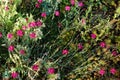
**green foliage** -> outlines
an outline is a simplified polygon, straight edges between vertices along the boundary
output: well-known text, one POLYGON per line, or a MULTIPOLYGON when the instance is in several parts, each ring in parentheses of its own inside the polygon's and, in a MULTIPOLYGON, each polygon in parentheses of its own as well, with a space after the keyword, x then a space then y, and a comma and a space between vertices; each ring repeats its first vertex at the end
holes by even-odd
POLYGON ((88 79, 90 80, 103 79, 107 80, 109 78, 114 79, 119 78, 119 74, 120 74, 119 70, 120 54, 120 26, 119 28, 120 22, 119 18, 120 12, 119 1, 109 0, 87 0, 82 2, 78 0, 75 0, 75 4, 73 6, 70 2, 70 0, 45 0, 41 3, 36 0, 17 0, 3 1, 1 0, 0 3, 0 59, 1 66, 0 67, 0 73, 4 74, 2 75, 3 79, 8 79, 13 80, 11 76, 14 71, 18 73, 17 79, 22 80, 40 80, 44 79, 51 80, 74 80, 72 79, 79 80, 88 79), (115 68, 117 72, 113 75, 110 71, 111 68, 115 68), (102 69, 106 70, 103 76, 98 72, 102 69), (66 5, 70 7, 70 11, 65 10, 66 5), (56 10, 60 12, 60 15, 56 16, 55 12, 56 10), (40 16, 44 11, 47 15, 44 17, 40 16), (8 37, 9 32, 12 34, 12 38, 8 37), (13 45, 14 49, 9 47, 13 45), (18 30, 23 31, 18 33, 18 30), (11 48, 14 51, 10 51, 11 48), (36 8, 36 4, 38 4, 37 6, 36 8))

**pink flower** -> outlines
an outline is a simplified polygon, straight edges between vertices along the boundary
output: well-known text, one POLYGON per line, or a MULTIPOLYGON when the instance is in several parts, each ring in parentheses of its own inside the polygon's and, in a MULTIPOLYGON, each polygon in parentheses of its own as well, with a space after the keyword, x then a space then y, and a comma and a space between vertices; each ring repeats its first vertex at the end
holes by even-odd
POLYGON ((36 27, 36 22, 31 22, 28 24, 28 27, 32 28, 30 27, 36 27))
POLYGON ((36 21, 36 25, 38 26, 41 26, 42 24, 42 22, 40 21, 36 21))
POLYGON ((41 17, 45 18, 46 17, 46 13, 44 11, 42 14, 41 12, 41 17))
POLYGON ((63 49, 65 50, 62 50, 62 54, 68 55, 66 54, 68 54, 68 50, 67 49, 63 49))
POLYGON ((112 55, 115 56, 117 55, 117 51, 115 49, 113 52, 112 50, 112 55))
POLYGON ((68 11, 70 11, 71 7, 70 9, 70 6, 65 6, 65 10, 68 11))
POLYGON ((70 0, 71 5, 74 5, 75 4, 75 0, 70 0))
POLYGON ((25 34, 24 33, 22 30, 17 30, 17 35, 21 37, 25 34))
POLYGON ((16 72, 12 72, 11 75, 12 78, 17 78, 18 77, 18 73, 16 72))
POLYGON ((103 69, 102 68, 99 72, 99 73, 102 77, 105 73, 105 70, 103 69))
POLYGON ((55 13, 55 16, 60 16, 60 12, 59 11, 55 11, 54 15, 55 13))
POLYGON ((83 47, 81 43, 78 44, 78 49, 81 50, 83 49, 83 47))
POLYGON ((90 35, 92 39, 95 39, 96 38, 96 34, 93 33, 90 35))
POLYGON ((35 4, 36 9, 37 8, 41 7, 40 6, 39 3, 35 4))
POLYGON ((39 3, 42 3, 44 1, 42 0, 38 0, 39 3))
POLYGON ((48 68, 48 74, 54 74, 55 73, 55 69, 53 68, 48 68))
POLYGON ((8 51, 12 52, 13 50, 14 52, 14 47, 15 46, 11 45, 8 47, 8 51))
POLYGON ((78 6, 81 7, 85 6, 84 5, 83 2, 78 2, 78 6))
POLYGON ((100 42, 100 47, 105 48, 106 46, 105 42, 100 42))
POLYGON ((35 72, 36 71, 39 69, 39 65, 35 64, 32 66, 32 68, 35 72))
POLYGON ((27 29, 27 26, 22 26, 22 29, 25 30, 27 29))
POLYGON ((7 36, 8 39, 12 39, 13 38, 13 34, 12 33, 8 33, 7 36))
POLYGON ((29 38, 33 38, 31 39, 36 38, 36 33, 35 32, 31 32, 29 36, 31 37, 29 38))
POLYGON ((86 24, 86 20, 85 19, 81 19, 82 24, 85 25, 86 24))
POLYGON ((0 39, 2 37, 2 33, 0 31, 0 39))
POLYGON ((26 54, 25 53, 25 50, 21 50, 18 52, 22 55, 26 54))
POLYGON ((8 5, 7 7, 6 5, 5 10, 8 11, 9 9, 8 5))
POLYGON ((111 68, 110 71, 110 73, 114 75, 117 71, 115 68, 111 68))

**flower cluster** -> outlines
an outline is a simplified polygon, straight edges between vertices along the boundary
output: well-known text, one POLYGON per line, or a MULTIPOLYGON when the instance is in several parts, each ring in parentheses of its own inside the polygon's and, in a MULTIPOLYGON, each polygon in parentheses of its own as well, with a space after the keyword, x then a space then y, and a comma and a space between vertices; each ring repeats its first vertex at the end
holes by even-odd
MULTIPOLYGON (((109 72, 114 75, 115 73, 116 75, 117 70, 114 68, 110 68, 109 72)), ((99 73, 102 77, 104 75, 106 71, 104 69, 100 69, 99 73)))

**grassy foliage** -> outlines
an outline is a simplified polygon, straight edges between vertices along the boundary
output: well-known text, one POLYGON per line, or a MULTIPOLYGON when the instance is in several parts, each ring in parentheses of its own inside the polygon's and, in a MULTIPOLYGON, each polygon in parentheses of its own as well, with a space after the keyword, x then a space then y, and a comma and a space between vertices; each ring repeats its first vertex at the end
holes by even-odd
POLYGON ((120 18, 120 1, 114 0, 88 0, 84 1, 78 0, 16 0, 1 0, 0 3, 0 64, 1 62, 0 71, 0 75, 1 79, 14 80, 60 80, 102 80, 100 79, 106 80, 110 79, 112 80, 116 79, 120 79, 120 71, 119 67, 120 61, 120 21, 119 16, 120 18))

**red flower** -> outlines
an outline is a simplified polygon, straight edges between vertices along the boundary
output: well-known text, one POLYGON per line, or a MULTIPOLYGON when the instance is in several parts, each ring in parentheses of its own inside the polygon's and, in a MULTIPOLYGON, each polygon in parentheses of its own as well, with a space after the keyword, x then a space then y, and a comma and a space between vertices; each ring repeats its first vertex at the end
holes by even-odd
POLYGON ((22 26, 22 29, 25 30, 27 29, 27 26, 22 26))
POLYGON ((7 38, 12 39, 13 38, 13 34, 12 33, 8 33, 7 36, 7 38))
POLYGON ((100 47, 105 48, 106 46, 105 42, 100 42, 100 47))
POLYGON ((105 70, 103 69, 102 68, 99 72, 99 73, 102 77, 105 73, 105 70))
POLYGON ((31 34, 30 32, 30 36, 29 34, 30 38, 34 39, 32 38, 36 38, 36 34, 37 33, 33 32, 31 34))
POLYGON ((112 55, 115 56, 117 55, 117 51, 115 49, 113 52, 112 50, 112 55))
POLYGON ((31 22, 27 25, 31 28, 32 27, 36 27, 36 22, 31 22))
POLYGON ((21 50, 18 52, 22 55, 25 54, 25 50, 21 50))
POLYGON ((48 68, 48 74, 54 74, 55 73, 55 69, 53 68, 48 68))
POLYGON ((39 69, 39 65, 35 64, 32 66, 32 68, 35 72, 36 71, 39 69))
POLYGON ((46 13, 44 11, 42 14, 41 12, 41 17, 45 18, 46 17, 46 13))
POLYGON ((6 5, 5 10, 8 11, 9 9, 8 5, 7 7, 6 5))
POLYGON ((115 68, 111 68, 110 71, 110 73, 114 75, 117 71, 115 68))
POLYGON ((84 5, 83 2, 78 2, 78 6, 81 7, 85 6, 84 5))
POLYGON ((39 3, 35 4, 36 9, 37 8, 41 7, 40 6, 39 3))
POLYGON ((42 3, 44 1, 42 0, 38 0, 39 3, 42 3))
POLYGON ((71 5, 74 5, 75 4, 75 0, 70 0, 71 5))
POLYGON ((60 12, 59 11, 55 11, 54 15, 55 13, 55 16, 60 16, 60 12))
POLYGON ((41 26, 42 24, 42 22, 40 21, 36 21, 36 25, 38 26, 41 26))
POLYGON ((67 49, 63 49, 65 50, 62 50, 62 54, 68 55, 66 54, 68 54, 68 50, 67 49))
POLYGON ((18 77, 18 73, 16 72, 12 72, 11 75, 12 78, 17 78, 18 77))
POLYGON ((21 37, 25 34, 24 33, 22 30, 17 30, 17 35, 21 37))
POLYGON ((81 43, 78 44, 78 49, 81 50, 83 49, 83 47, 81 43))
POLYGON ((12 52, 13 50, 14 52, 14 47, 15 46, 11 45, 8 47, 8 51, 12 52))
POLYGON ((70 11, 71 7, 70 9, 70 6, 65 6, 65 10, 68 11, 70 11))
POLYGON ((92 39, 95 39, 96 38, 96 34, 93 33, 90 35, 92 39))

